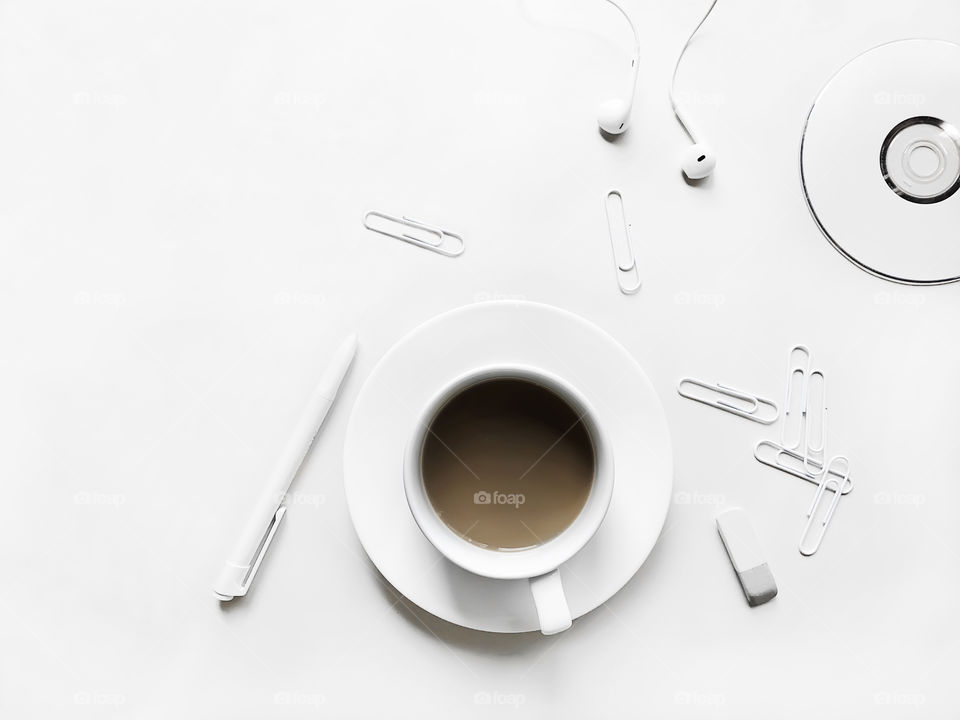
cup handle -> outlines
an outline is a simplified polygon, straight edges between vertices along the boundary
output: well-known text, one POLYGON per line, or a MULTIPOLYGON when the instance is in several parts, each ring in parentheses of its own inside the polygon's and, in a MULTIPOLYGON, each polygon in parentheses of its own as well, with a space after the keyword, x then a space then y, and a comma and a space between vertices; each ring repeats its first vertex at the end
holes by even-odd
POLYGON ((541 632, 545 635, 552 635, 569 629, 573 623, 562 586, 559 570, 555 570, 547 574, 529 579, 530 586, 537 612, 541 628, 541 632))

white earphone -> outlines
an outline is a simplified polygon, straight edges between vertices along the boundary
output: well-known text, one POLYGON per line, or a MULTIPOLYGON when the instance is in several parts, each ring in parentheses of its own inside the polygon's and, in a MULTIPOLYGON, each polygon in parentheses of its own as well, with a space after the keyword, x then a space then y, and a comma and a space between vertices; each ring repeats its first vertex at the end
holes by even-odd
POLYGON ((624 16, 630 26, 634 40, 634 54, 631 65, 631 86, 628 100, 617 98, 607 100, 602 103, 598 112, 598 124, 603 131, 611 135, 618 135, 624 132, 629 128, 630 118, 636 90, 639 61, 639 38, 636 28, 626 11, 615 0, 606 0, 612 5, 624 16))
POLYGON ((697 180, 705 178, 713 172, 717 164, 716 156, 712 148, 707 144, 698 140, 699 135, 676 101, 675 88, 677 74, 681 60, 694 36, 709 16, 718 0, 712 0, 708 10, 690 35, 683 47, 675 65, 670 88, 670 98, 673 111, 682 127, 691 140, 693 144, 684 151, 681 160, 681 166, 684 174, 691 180, 697 180))

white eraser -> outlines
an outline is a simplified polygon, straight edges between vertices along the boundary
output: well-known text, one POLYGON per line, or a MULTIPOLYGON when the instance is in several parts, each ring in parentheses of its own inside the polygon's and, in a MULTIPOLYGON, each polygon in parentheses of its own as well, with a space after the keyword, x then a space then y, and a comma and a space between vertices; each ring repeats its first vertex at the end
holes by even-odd
POLYGON ((763 555, 759 540, 745 511, 740 508, 733 508, 717 515, 716 520, 719 533, 740 582, 748 603, 752 607, 765 603, 777 595, 777 586, 763 555))

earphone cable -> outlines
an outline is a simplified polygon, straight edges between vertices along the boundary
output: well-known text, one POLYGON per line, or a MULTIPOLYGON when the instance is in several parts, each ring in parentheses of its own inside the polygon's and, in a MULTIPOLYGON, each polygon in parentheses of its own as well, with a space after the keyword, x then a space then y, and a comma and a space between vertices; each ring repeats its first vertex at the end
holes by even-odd
POLYGON ((676 101, 675 94, 675 85, 679 67, 682 59, 688 47, 696 34, 710 15, 717 3, 717 0, 712 0, 711 4, 702 18, 686 41, 678 57, 674 67, 670 88, 670 99, 672 108, 679 122, 694 144, 698 142, 693 126, 689 120, 684 114, 676 101))
POLYGON ((614 0, 607 0, 607 2, 614 6, 623 16, 627 21, 631 29, 634 39, 635 51, 639 51, 640 42, 637 30, 632 20, 624 8, 619 3, 614 0))

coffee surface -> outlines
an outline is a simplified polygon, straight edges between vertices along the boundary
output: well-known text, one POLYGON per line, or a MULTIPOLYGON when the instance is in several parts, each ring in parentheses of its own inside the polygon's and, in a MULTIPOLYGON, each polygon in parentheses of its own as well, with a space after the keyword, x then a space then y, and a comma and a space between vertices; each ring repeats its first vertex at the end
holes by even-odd
POLYGON ((595 474, 595 455, 589 432, 575 410, 553 391, 533 382, 516 379, 493 379, 470 386, 449 401, 434 418, 421 450, 421 471, 426 494, 436 513, 453 531, 474 544, 496 550, 514 550, 536 546, 560 534, 577 518, 589 495, 595 474))

